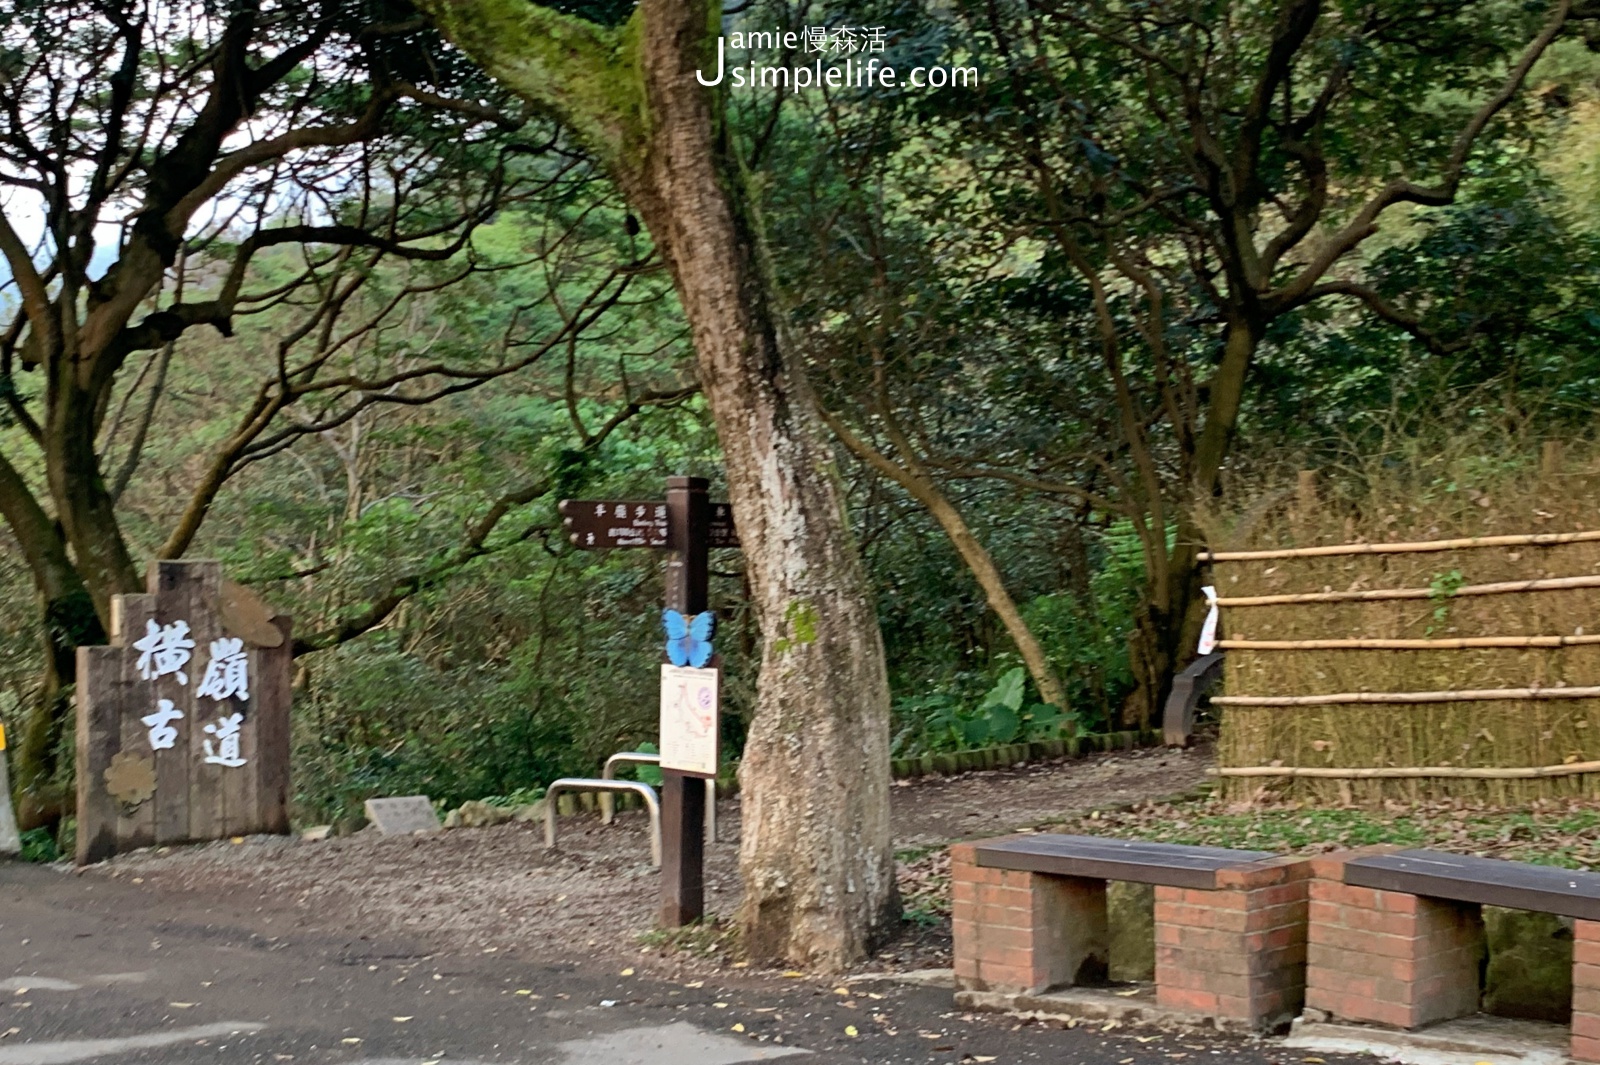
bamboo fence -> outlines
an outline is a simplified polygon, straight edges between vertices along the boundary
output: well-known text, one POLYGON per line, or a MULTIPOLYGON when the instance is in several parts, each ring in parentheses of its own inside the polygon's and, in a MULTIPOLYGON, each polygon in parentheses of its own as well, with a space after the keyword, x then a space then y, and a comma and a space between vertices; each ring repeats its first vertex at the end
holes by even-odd
POLYGON ((1508 802, 1600 793, 1600 530, 1215 551, 1211 554, 1227 662, 1224 693, 1212 701, 1223 712, 1218 774, 1224 795, 1237 801, 1272 796, 1347 803, 1464 798, 1508 802))

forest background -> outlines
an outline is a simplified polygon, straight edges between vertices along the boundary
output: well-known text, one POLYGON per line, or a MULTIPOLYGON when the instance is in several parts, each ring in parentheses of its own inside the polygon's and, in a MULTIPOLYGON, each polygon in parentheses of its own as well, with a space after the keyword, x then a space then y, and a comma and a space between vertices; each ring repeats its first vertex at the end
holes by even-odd
MULTIPOLYGON (((726 25, 887 27, 886 62, 977 65, 982 81, 969 89, 734 92, 728 100, 767 231, 777 292, 836 441, 857 537, 876 593, 892 683, 896 755, 1149 723, 1194 625, 1184 552, 1206 520, 1256 521, 1292 497, 1298 469, 1320 469, 1326 505, 1374 518, 1373 492, 1386 492, 1386 532, 1423 534, 1472 522, 1557 439, 1568 464, 1586 464, 1600 382, 1600 64, 1574 20, 1459 159, 1450 145, 1549 17, 1541 4, 1337 4, 1301 43, 1297 61, 1335 82, 1310 148, 1284 134, 1257 167, 1254 218, 1319 203, 1277 268, 1287 274, 1313 260, 1383 184, 1428 159, 1450 202, 1395 204, 1304 297, 1255 320, 1236 421, 1209 486, 1196 494, 1208 403, 1228 356, 1227 241, 1208 214, 1204 156, 1171 134, 1192 106, 1236 134, 1289 11, 1314 4, 1073 5, 956 3, 755 4, 726 25)), ((350 817, 370 795, 422 792, 444 801, 523 793, 653 738, 660 637, 661 560, 647 552, 582 553, 566 543, 554 505, 562 497, 656 498, 667 474, 719 475, 719 456, 673 291, 637 222, 564 131, 536 120, 433 127, 420 107, 359 152, 328 151, 271 175, 194 226, 149 308, 232 283, 243 293, 227 330, 189 328, 126 361, 95 440, 124 538, 141 561, 185 531, 184 555, 215 558, 297 621, 294 802, 304 824, 350 817), (239 278, 230 269, 261 219, 304 225, 378 217, 411 239, 254 247, 239 278), (312 360, 326 383, 240 441, 244 419, 282 358, 312 360)), ((0 531, 0 721, 25 736, 40 674, 40 613, 34 580, 10 532, 0 531)), ((717 553, 712 596, 725 663, 725 755, 737 757, 759 647, 737 552, 717 553)), ((46 478, 24 416, 44 386, 6 354, 0 450, 35 485, 46 478)), ((35 735, 20 786, 69 795, 71 732, 35 735)), ((449 54, 407 11, 385 7, 386 24, 419 52, 449 54)), ((289 84, 267 104, 286 122, 312 93, 289 84)), ((61 20, 63 53, 95 54, 90 31, 61 20)), ((577 3, 586 16, 618 23, 630 4, 577 3)), ((20 4, 5 31, 35 30, 20 4)), ((19 335, 14 285, 2 316, 19 335)))

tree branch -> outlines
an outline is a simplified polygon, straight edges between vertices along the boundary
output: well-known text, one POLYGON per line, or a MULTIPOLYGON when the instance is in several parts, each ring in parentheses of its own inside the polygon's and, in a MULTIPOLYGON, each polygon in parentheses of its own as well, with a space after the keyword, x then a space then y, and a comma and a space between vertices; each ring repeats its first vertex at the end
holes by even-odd
POLYGON ((1357 299, 1381 319, 1398 327, 1420 342, 1434 355, 1448 355, 1464 350, 1470 343, 1470 335, 1448 342, 1422 324, 1421 319, 1392 303, 1371 287, 1354 281, 1336 280, 1318 284, 1307 293, 1303 302, 1308 303, 1324 296, 1342 295, 1357 299))
POLYGON ((1558 0, 1541 32, 1529 43, 1497 92, 1478 109, 1456 137, 1438 182, 1428 187, 1403 178, 1391 180, 1358 211, 1354 218, 1329 240, 1294 278, 1266 298, 1272 314, 1303 302, 1306 293, 1344 256, 1375 232, 1377 219, 1390 207, 1403 202, 1439 207, 1453 202, 1472 151, 1481 132, 1514 99, 1535 64, 1559 35, 1569 16, 1572 0, 1558 0))
MULTIPOLYGON (((539 523, 532 524, 513 537, 494 545, 487 542, 507 514, 549 493, 554 485, 550 478, 542 478, 500 497, 469 530, 463 543, 444 561, 421 568, 397 578, 386 592, 362 610, 320 633, 294 641, 295 656, 335 647, 356 638, 381 624, 408 598, 444 582, 473 560, 524 541, 548 529, 539 523)), ((698 390, 692 386, 686 389, 644 394, 625 405, 579 448, 580 453, 591 453, 598 449, 614 431, 647 408, 677 401, 698 390)))
POLYGON ((550 116, 571 127, 590 148, 601 156, 608 169, 631 172, 640 162, 629 150, 640 148, 644 134, 644 101, 637 46, 642 32, 638 10, 620 30, 612 30, 525 0, 419 0, 417 5, 447 37, 494 76, 550 116))

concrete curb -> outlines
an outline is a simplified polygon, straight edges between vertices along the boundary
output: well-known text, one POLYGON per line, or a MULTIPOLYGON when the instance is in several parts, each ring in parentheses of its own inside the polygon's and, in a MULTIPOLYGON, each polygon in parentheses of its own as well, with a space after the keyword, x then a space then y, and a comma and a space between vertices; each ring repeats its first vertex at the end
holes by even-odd
POLYGON ((1154 1002, 1154 986, 1143 985, 1129 992, 1090 988, 1072 988, 1054 992, 1013 994, 983 991, 957 991, 953 999, 959 1008, 991 1012, 1003 1012, 1031 1019, 1052 1019, 1112 1026, 1135 1025, 1174 1029, 1208 1029, 1235 1034, 1256 1035, 1262 1034, 1247 1022, 1161 1007, 1154 1002))
POLYGON ((1405 1065, 1571 1065, 1567 1052, 1568 1030, 1563 1026, 1479 1015, 1441 1023, 1416 1031, 1392 1030, 1353 1024, 1297 1019, 1283 1045, 1292 1049, 1333 1054, 1366 1054, 1405 1065))

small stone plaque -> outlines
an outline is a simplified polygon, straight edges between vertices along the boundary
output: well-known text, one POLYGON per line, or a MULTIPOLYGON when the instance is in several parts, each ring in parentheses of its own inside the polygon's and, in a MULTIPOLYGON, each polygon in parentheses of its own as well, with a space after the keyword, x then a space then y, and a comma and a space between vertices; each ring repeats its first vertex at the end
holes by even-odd
POLYGON ((440 822, 428 797, 421 795, 370 799, 365 802, 365 811, 370 821, 385 835, 407 835, 420 831, 438 831, 441 827, 440 822))

